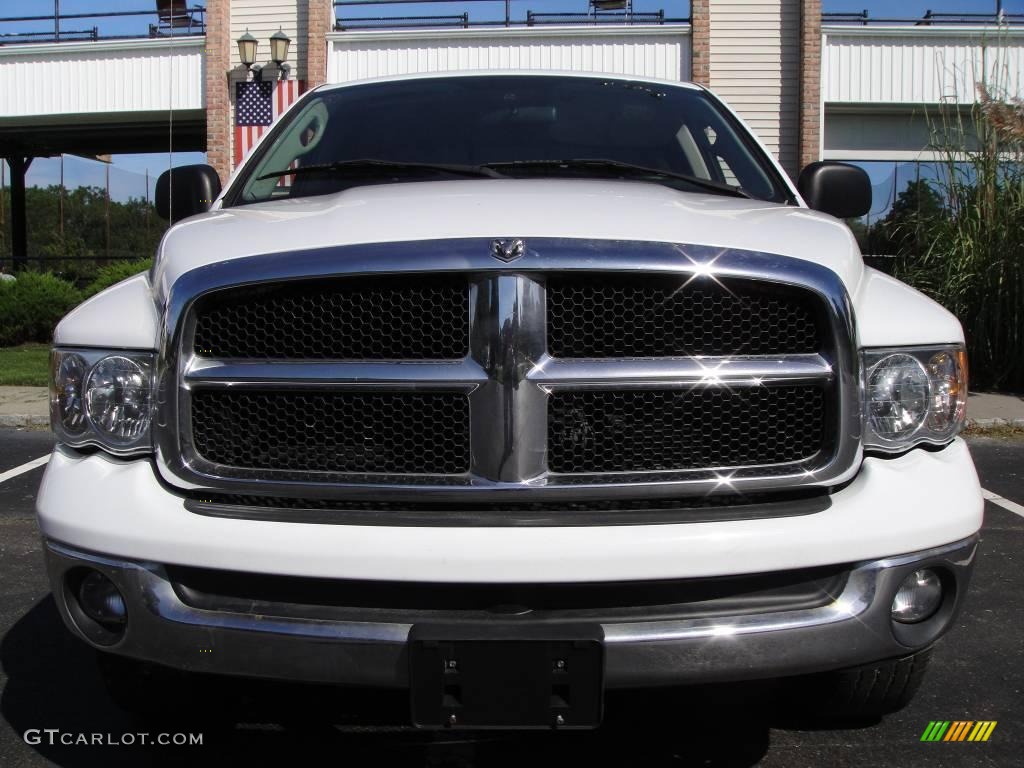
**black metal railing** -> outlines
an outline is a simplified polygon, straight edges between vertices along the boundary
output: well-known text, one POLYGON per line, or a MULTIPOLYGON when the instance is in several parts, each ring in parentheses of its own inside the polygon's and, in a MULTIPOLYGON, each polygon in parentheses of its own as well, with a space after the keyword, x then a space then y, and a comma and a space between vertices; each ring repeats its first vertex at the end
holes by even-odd
MULTIPOLYGON (((689 14, 667 15, 665 11, 634 11, 630 0, 622 0, 624 8, 608 11, 596 0, 587 0, 587 11, 542 12, 526 11, 525 16, 512 14, 512 0, 333 0, 336 30, 423 27, 505 27, 550 24, 579 25, 613 25, 690 23, 689 14), (456 3, 465 6, 484 4, 503 7, 503 13, 486 18, 471 18, 469 12, 446 15, 392 15, 343 17, 343 9, 361 6, 413 6, 424 3, 456 3)), ((101 10, 85 13, 61 13, 59 0, 54 0, 54 12, 49 14, 0 16, 0 45, 31 43, 110 39, 132 39, 205 34, 205 7, 197 4, 188 5, 186 0, 162 0, 149 9, 127 10, 101 10), (150 19, 135 32, 105 29, 103 21, 146 17, 150 19), (92 25, 66 29, 62 23, 92 21, 92 25)), ((868 10, 822 13, 823 23, 867 26, 872 25, 939 26, 952 25, 1024 25, 1024 13, 1006 13, 1000 9, 993 13, 928 11, 921 16, 872 16, 868 10)))
POLYGON ((930 10, 918 17, 872 17, 867 9, 855 12, 830 12, 821 14, 823 22, 828 24, 873 25, 884 25, 889 24, 923 26, 964 25, 1024 25, 1024 14, 999 12, 995 13, 961 13, 949 12, 937 13, 930 10))
MULTIPOLYGON (((89 29, 75 30, 61 30, 59 38, 52 31, 40 32, 8 32, 0 33, 0 45, 22 42, 47 42, 81 40, 99 40, 99 28, 95 26, 89 29)), ((5 19, 0 18, 0 23, 4 23, 5 19)))
MULTIPOLYGON (((617 25, 690 23, 689 13, 669 15, 663 10, 634 11, 632 0, 613 2, 609 0, 577 0, 587 11, 574 10, 538 12, 527 10, 524 15, 513 13, 512 0, 333 0, 336 17, 336 29, 375 28, 383 29, 416 26, 501 27, 551 25, 617 25), (343 17, 346 8, 369 5, 378 8, 401 6, 411 7, 424 3, 458 3, 464 7, 489 5, 492 12, 499 5, 503 7, 503 13, 484 13, 484 18, 471 18, 468 12, 444 16, 394 15, 383 13, 378 16, 343 17)), ((1005 13, 1000 2, 993 13, 965 12, 934 12, 929 10, 921 16, 872 16, 868 10, 822 13, 822 22, 830 24, 867 25, 939 26, 998 25, 1011 26, 1024 25, 1024 13, 1005 13)))
POLYGON ((667 19, 663 8, 653 12, 609 13, 602 13, 598 14, 586 13, 535 12, 527 10, 527 26, 534 26, 549 24, 581 24, 594 25, 617 24, 621 25, 642 24, 664 24, 668 22, 688 22, 688 19, 667 19))
POLYGON ((624 0, 610 9, 603 6, 599 0, 581 2, 588 10, 584 12, 569 10, 562 12, 537 12, 526 10, 525 15, 513 13, 512 0, 333 0, 336 15, 335 30, 372 29, 396 29, 412 27, 510 27, 537 26, 547 24, 582 25, 681 24, 690 23, 690 16, 679 13, 669 17, 664 10, 634 11, 631 0, 624 0), (488 4, 491 12, 501 6, 501 12, 489 14, 481 18, 471 18, 469 12, 448 16, 391 15, 344 17, 345 9, 366 6, 381 8, 389 6, 413 6, 423 3, 459 3, 465 7, 488 4))
POLYGON ((391 28, 443 27, 459 27, 466 28, 470 25, 468 12, 456 15, 441 15, 397 16, 384 18, 380 17, 352 17, 337 20, 335 26, 336 31, 379 28, 385 19, 391 28))
POLYGON ((149 10, 102 10, 85 13, 61 13, 59 0, 54 0, 54 13, 40 15, 0 16, 0 45, 109 39, 138 39, 203 35, 206 31, 204 6, 173 3, 157 3, 149 10), (61 22, 89 20, 96 22, 109 21, 123 18, 137 18, 145 21, 145 26, 140 24, 137 31, 111 31, 98 22, 88 29, 65 29, 61 22), (44 24, 48 29, 40 29, 44 24))

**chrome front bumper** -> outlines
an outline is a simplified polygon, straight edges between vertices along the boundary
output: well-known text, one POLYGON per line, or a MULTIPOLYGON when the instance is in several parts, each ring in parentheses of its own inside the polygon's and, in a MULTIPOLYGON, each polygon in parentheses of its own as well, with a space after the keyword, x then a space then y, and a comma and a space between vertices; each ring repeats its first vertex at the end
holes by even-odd
MULTIPOLYGON (((667 620, 655 619, 602 624, 605 648, 605 683, 610 689, 777 677, 843 668, 907 654, 931 644, 951 626, 967 588, 977 546, 977 535, 943 547, 851 565, 843 591, 830 603, 814 608, 667 620), (937 568, 942 574, 947 597, 937 614, 919 625, 894 625, 889 610, 897 587, 909 572, 922 567, 937 568)), ((53 541, 46 541, 46 556, 51 583, 60 613, 71 631, 103 650, 190 671, 350 685, 401 687, 407 686, 407 642, 413 623, 295 618, 265 610, 260 613, 195 608, 182 601, 163 566, 79 551, 53 541), (125 634, 115 645, 97 645, 79 627, 66 575, 82 567, 98 570, 119 586, 127 605, 128 620, 125 634)), ((490 619, 489 626, 504 622, 520 631, 538 623, 527 614, 490 619)))

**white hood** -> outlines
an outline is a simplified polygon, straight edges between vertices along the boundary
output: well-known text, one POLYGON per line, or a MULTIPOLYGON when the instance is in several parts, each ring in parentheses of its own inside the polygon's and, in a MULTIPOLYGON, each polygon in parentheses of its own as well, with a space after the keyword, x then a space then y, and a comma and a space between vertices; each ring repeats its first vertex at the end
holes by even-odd
POLYGON ((580 238, 670 242, 745 249, 786 255, 821 264, 836 272, 852 292, 858 284, 863 268, 859 250, 848 228, 839 220, 807 209, 719 195, 684 193, 655 183, 607 180, 503 180, 499 179, 385 184, 360 187, 326 196, 268 202, 217 210, 183 221, 168 232, 162 245, 153 285, 162 297, 181 274, 204 264, 259 254, 388 241, 423 241, 451 238, 580 238))
POLYGON ((152 282, 143 274, 98 294, 75 309, 59 324, 54 336, 57 345, 152 349, 160 345, 161 308, 173 283, 185 272, 204 265, 240 257, 351 244, 455 238, 580 238, 669 242, 738 248, 786 255, 829 267, 842 278, 854 302, 860 343, 866 346, 895 346, 963 341, 963 333, 955 317, 930 299, 894 279, 864 267, 852 234, 841 221, 807 209, 714 195, 682 193, 660 185, 640 182, 577 180, 470 180, 377 185, 357 188, 329 196, 272 202, 219 210, 181 222, 164 237, 152 282))

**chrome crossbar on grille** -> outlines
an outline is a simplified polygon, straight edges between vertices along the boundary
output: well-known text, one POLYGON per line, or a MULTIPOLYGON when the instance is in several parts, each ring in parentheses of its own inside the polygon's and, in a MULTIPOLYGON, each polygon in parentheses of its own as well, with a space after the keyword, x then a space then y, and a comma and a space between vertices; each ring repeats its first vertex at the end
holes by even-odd
MULTIPOLYGON (((509 264, 490 258, 490 240, 456 240, 368 245, 244 258, 186 273, 174 283, 167 308, 160 376, 162 394, 157 461, 166 479, 184 488, 238 493, 295 494, 322 498, 379 496, 457 500, 498 498, 553 499, 690 495, 835 485, 853 474, 860 455, 859 379, 848 296, 838 277, 828 269, 804 261, 766 254, 657 243, 530 239, 523 258, 509 264), (468 313, 468 353, 462 359, 365 360, 215 356, 196 349, 197 307, 215 306, 241 284, 266 292, 303 281, 385 280, 433 285, 441 275, 446 286, 462 281, 468 313), (618 354, 616 328, 594 330, 606 317, 590 308, 587 321, 593 358, 566 354, 573 332, 560 328, 560 357, 549 350, 549 281, 563 291, 577 276, 584 284, 625 282, 634 287, 629 301, 637 303, 635 286, 660 281, 669 286, 704 282, 721 302, 731 283, 766 287, 769 305, 800 350, 794 354, 776 352, 766 324, 732 304, 730 311, 771 354, 681 355, 671 345, 696 333, 681 327, 667 348, 676 356, 596 357, 600 345, 618 354), (296 414, 312 410, 294 430, 275 416, 268 431, 239 430, 237 439, 281 441, 286 452, 321 428, 346 432, 325 441, 332 460, 267 467, 274 452, 229 450, 231 437, 196 431, 195 418, 208 418, 210 397, 197 417, 197 393, 253 393, 246 403, 296 414), (430 392, 460 394, 468 405, 467 469, 451 456, 439 457, 433 435, 446 427, 419 414, 412 398, 405 419, 378 418, 371 428, 358 422, 362 413, 378 413, 372 395, 410 397, 430 392), (731 452, 694 450, 693 440, 742 442, 743 434, 715 432, 730 427, 763 436, 754 422, 774 407, 767 440, 786 441, 786 408, 799 408, 807 397, 808 413, 799 413, 801 445, 774 445, 762 462, 751 445, 731 452), (618 450, 639 451, 646 428, 658 430, 664 455, 641 460, 596 445, 595 440, 622 441, 618 450), (439 460, 412 467, 404 440, 418 441, 439 460), (787 310, 777 297, 788 292, 817 314, 815 330, 808 328, 805 309, 787 310), (607 397, 583 393, 629 393, 627 407, 611 406, 607 397), (316 417, 327 402, 340 421, 316 417), (694 465, 693 458, 717 456, 713 465, 694 465), (346 406, 345 395, 361 399, 358 409, 346 406), (704 419, 699 430, 691 413, 704 419)), ((657 323, 649 317, 642 322, 646 353, 655 348, 657 323)), ((202 318, 204 345, 217 345, 217 325, 202 318)), ((721 321, 705 313, 705 337, 721 321)), ((436 348, 447 350, 459 345, 446 322, 449 342, 436 348)), ((630 316, 620 310, 614 321, 624 328, 630 316)), ((388 328, 389 338, 401 337, 401 329, 388 328)), ((651 318, 666 311, 662 298, 651 318)), ((449 406, 438 418, 451 420, 449 406)), ((222 418, 217 429, 231 429, 222 418)), ((415 316, 406 306, 400 316, 415 316)))

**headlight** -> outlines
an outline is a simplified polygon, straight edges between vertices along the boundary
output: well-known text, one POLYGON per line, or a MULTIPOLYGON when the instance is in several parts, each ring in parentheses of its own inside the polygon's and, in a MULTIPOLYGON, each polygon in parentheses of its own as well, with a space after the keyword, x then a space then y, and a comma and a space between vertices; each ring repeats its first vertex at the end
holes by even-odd
POLYGON ((75 353, 59 354, 54 353, 51 359, 51 410, 55 423, 59 422, 60 427, 67 435, 80 435, 88 429, 85 414, 84 390, 87 367, 85 361, 75 353))
POLYGON ((52 428, 61 442, 77 447, 94 445, 119 455, 145 453, 151 450, 150 431, 153 403, 153 375, 156 354, 145 352, 114 352, 94 350, 55 350, 51 354, 50 412, 52 428))
POLYGON ((889 451, 901 451, 920 443, 942 444, 953 438, 962 427, 966 412, 967 380, 966 355, 961 346, 882 350, 866 350, 864 354, 865 382, 865 448, 889 451))

